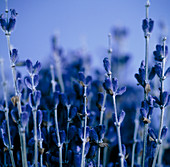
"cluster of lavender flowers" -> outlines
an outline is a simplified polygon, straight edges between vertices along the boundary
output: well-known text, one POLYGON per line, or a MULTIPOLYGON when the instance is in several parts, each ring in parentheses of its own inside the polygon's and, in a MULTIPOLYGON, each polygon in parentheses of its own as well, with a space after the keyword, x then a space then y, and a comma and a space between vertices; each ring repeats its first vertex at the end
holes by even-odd
POLYGON ((88 75, 88 71, 87 66, 90 66, 90 60, 87 54, 85 59, 80 55, 83 53, 75 51, 69 54, 74 58, 70 61, 65 58, 64 51, 58 44, 56 35, 52 39, 52 56, 54 61, 46 68, 42 68, 39 60, 35 64, 30 60, 20 61, 17 49, 11 47, 10 37, 16 23, 17 12, 13 9, 9 11, 6 7, 6 17, 3 13, 0 17, 0 25, 6 37, 8 46, 10 64, 13 80, 14 92, 9 93, 6 78, 4 72, 4 61, 0 58, 2 84, 3 90, 3 99, 0 105, 0 127, 1 131, 0 136, 0 166, 20 166, 51 167, 55 166, 64 167, 100 167, 153 166, 169 165, 168 158, 169 144, 168 140, 164 141, 169 127, 164 126, 164 116, 170 101, 170 96, 168 92, 164 90, 164 81, 170 74, 170 67, 165 70, 165 65, 168 52, 168 48, 165 44, 166 38, 163 38, 163 45, 156 45, 156 49, 153 53, 155 61, 155 66, 148 68, 149 44, 149 40, 154 25, 154 21, 148 18, 148 9, 151 4, 147 0, 146 9, 146 18, 143 20, 142 27, 146 41, 145 61, 142 61, 139 69, 139 73, 135 74, 138 84, 143 87, 143 93, 138 88, 130 85, 119 87, 117 78, 120 78, 120 67, 125 69, 130 57, 128 54, 122 54, 119 49, 114 53, 111 44, 111 37, 119 44, 128 34, 126 29, 113 29, 112 34, 109 34, 109 39, 108 56, 103 59, 103 65, 105 72, 101 69, 97 69, 92 76, 88 75), (154 125, 152 115, 160 107, 160 124, 158 129, 154 125), (159 97, 153 90, 155 89, 153 80, 158 75, 160 87, 157 88, 159 92, 159 97), (23 77, 18 67, 27 68, 27 75, 23 77), (141 94, 143 94, 144 100, 141 99, 141 94), (139 104, 140 99, 142 104, 139 104))

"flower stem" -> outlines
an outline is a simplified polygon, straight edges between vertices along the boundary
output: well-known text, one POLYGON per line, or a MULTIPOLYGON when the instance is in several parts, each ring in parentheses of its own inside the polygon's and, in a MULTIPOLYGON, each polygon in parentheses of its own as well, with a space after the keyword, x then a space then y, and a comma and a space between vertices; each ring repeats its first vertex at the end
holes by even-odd
POLYGON ((87 112, 86 108, 87 98, 86 100, 87 96, 87 91, 86 93, 87 89, 87 87, 85 84, 84 89, 84 96, 83 94, 84 98, 84 106, 85 114, 84 129, 84 135, 82 147, 82 156, 81 163, 81 167, 84 167, 85 165, 85 155, 84 154, 85 150, 86 138, 86 134, 87 120, 87 112))
MULTIPOLYGON (((160 125, 158 135, 157 145, 156 152, 154 156, 154 158, 153 162, 152 167, 155 167, 157 158, 160 148, 161 142, 162 144, 161 139, 161 133, 163 126, 164 112, 165 108, 163 104, 160 108, 161 108, 161 112, 160 125)), ((161 86, 160 97, 160 101, 162 101, 164 89, 164 79, 165 63, 165 59, 166 61, 165 56, 165 45, 166 37, 163 38, 163 43, 164 53, 162 61, 162 74, 160 82, 161 80, 161 86)))
POLYGON ((55 122, 56 132, 58 144, 59 150, 59 167, 62 167, 62 148, 63 144, 60 143, 60 137, 58 124, 57 111, 57 105, 55 108, 55 114, 54 112, 55 116, 55 122))
POLYGON ((115 125, 117 130, 118 144, 119 149, 120 163, 121 167, 124 167, 124 155, 122 153, 122 149, 121 138, 120 127, 120 123, 118 121, 117 113, 116 102, 115 95, 113 95, 113 102, 114 108, 115 118, 115 122, 116 120, 115 125))
POLYGON ((135 154, 136 142, 137 135, 138 131, 139 123, 139 113, 137 109, 135 120, 135 124, 134 133, 133 140, 132 153, 132 158, 131 167, 135 166, 134 165, 135 154))

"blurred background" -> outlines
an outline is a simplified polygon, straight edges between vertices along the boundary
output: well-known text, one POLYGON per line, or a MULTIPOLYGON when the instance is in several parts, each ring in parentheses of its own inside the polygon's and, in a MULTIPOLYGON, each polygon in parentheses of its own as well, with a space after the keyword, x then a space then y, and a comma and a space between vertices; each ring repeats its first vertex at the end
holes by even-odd
MULTIPOLYGON (((49 57, 50 52, 51 54, 51 36, 58 33, 59 39, 59 45, 64 48, 65 52, 69 52, 71 50, 83 48, 85 52, 90 53, 92 57, 93 66, 102 67, 103 65, 102 59, 107 56, 108 40, 108 33, 112 32, 114 28, 126 28, 127 32, 127 37, 121 44, 120 48, 121 52, 128 52, 131 56, 128 68, 130 71, 129 80, 135 83, 134 74, 139 66, 142 59, 144 59, 145 47, 144 35, 141 27, 142 21, 145 17, 145 8, 146 0, 137 1, 135 0, 118 0, 120 1, 112 0, 103 1, 101 0, 86 0, 82 1, 76 0, 69 1, 63 0, 28 0, 30 1, 22 0, 8 0, 9 8, 15 8, 18 13, 16 27, 11 36, 11 44, 19 50, 20 59, 24 60, 28 58, 32 59, 34 61, 39 60, 44 66, 49 57)), ((170 4, 170 0, 151 0, 151 5, 149 11, 149 15, 155 22, 153 33, 151 34, 150 45, 150 59, 152 59, 152 53, 162 34, 168 36, 168 29, 170 25, 170 18, 169 20, 170 13, 169 8, 170 4)), ((5 35, 1 30, 0 32, 0 57, 4 58, 6 63, 8 62, 8 53, 5 35)), ((0 0, 0 13, 4 13, 5 9, 5 0, 0 0)), ((113 48, 118 44, 113 39, 112 44, 113 48)), ((6 65, 6 70, 10 67, 6 65)))

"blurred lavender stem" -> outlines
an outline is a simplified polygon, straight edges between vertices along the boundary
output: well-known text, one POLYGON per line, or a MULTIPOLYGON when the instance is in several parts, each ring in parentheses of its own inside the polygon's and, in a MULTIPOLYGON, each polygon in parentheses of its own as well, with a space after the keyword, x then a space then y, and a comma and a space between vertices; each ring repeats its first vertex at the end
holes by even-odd
MULTIPOLYGON (((149 41, 150 35, 151 34, 147 33, 145 35, 145 45, 146 43, 145 50, 145 83, 148 84, 148 64, 149 48, 149 41)), ((148 123, 146 123, 144 124, 144 128, 143 143, 143 150, 142 163, 142 167, 146 166, 145 165, 145 159, 146 149, 147 139, 148 123)), ((147 0, 147 2, 145 6, 146 8, 146 19, 148 19, 149 9, 150 4, 149 0, 147 0)), ((147 100, 147 93, 144 87, 144 100, 147 100)))
POLYGON ((84 87, 84 95, 83 93, 84 101, 84 108, 85 112, 84 110, 85 114, 84 129, 84 135, 82 147, 82 154, 81 163, 81 167, 84 167, 85 165, 85 155, 84 154, 85 150, 86 138, 86 134, 87 120, 87 111, 86 107, 87 99, 87 85, 84 85, 83 89, 84 87))
POLYGON ((58 80, 61 88, 61 92, 64 93, 64 85, 62 76, 61 65, 61 60, 57 52, 54 50, 53 53, 55 61, 55 64, 57 72, 58 80))
POLYGON ((116 102, 115 95, 113 95, 113 102, 114 108, 115 118, 115 122, 116 120, 115 125, 117 130, 118 144, 119 150, 120 164, 121 167, 124 167, 124 156, 122 152, 121 136, 120 129, 120 123, 118 121, 117 113, 116 102))
POLYGON ((132 158, 131 167, 135 166, 134 165, 135 151, 136 144, 137 140, 136 138, 137 138, 138 129, 139 125, 139 112, 137 109, 135 119, 134 123, 135 121, 134 133, 133 140, 132 153, 132 158))
POLYGON ((56 132, 58 144, 59 152, 59 167, 62 167, 62 150, 63 144, 60 143, 60 137, 58 124, 57 111, 57 104, 55 107, 55 114, 54 112, 55 116, 55 122, 56 132))
POLYGON ((55 66, 51 65, 50 66, 51 80, 52 88, 53 94, 55 92, 56 80, 55 82, 54 71, 54 67, 55 66))
POLYGON ((9 123, 9 110, 7 96, 7 83, 5 78, 4 69, 4 63, 3 59, 0 60, 1 68, 1 72, 2 80, 3 90, 5 105, 5 117, 7 124, 8 139, 9 141, 9 152, 11 160, 12 166, 15 167, 15 162, 14 160, 12 147, 11 140, 10 130, 9 123))
MULTIPOLYGON (((157 158, 161 145, 162 141, 161 140, 161 132, 163 127, 164 111, 165 109, 163 104, 160 108, 161 108, 161 113, 160 124, 158 136, 156 151, 155 153, 153 162, 152 167, 155 167, 157 158)), ((164 84, 165 76, 164 78, 165 66, 165 59, 166 61, 165 54, 165 45, 166 37, 164 37, 163 40, 163 50, 164 48, 163 52, 164 51, 162 59, 162 74, 160 82, 161 80, 161 86, 160 97, 160 101, 162 101, 164 89, 164 84)))
POLYGON ((67 163, 67 159, 68 145, 68 133, 70 121, 69 116, 71 104, 65 106, 67 106, 67 126, 66 139, 66 147, 65 156, 65 160, 67 163))
MULTIPOLYGON (((13 81, 14 85, 15 94, 18 98, 17 106, 19 117, 20 119, 20 115, 22 111, 21 106, 21 95, 17 92, 17 88, 16 83, 17 82, 16 77, 16 73, 15 64, 12 63, 10 57, 11 50, 10 39, 10 34, 8 33, 4 34, 6 35, 8 47, 9 53, 9 59, 11 67, 13 77, 13 81)), ((21 149, 22 161, 22 165, 25 167, 27 167, 27 158, 26 147, 26 143, 24 135, 26 133, 22 134, 20 132, 21 128, 19 124, 18 126, 20 138, 21 149)))

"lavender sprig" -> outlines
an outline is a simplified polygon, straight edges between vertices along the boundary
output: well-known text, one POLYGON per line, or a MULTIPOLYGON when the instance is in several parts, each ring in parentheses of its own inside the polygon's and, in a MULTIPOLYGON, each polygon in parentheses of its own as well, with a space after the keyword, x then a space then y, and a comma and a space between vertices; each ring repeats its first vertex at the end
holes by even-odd
POLYGON ((103 84, 104 87, 107 93, 111 95, 113 100, 114 111, 113 113, 114 123, 116 127, 117 133, 118 143, 119 151, 120 163, 121 167, 125 166, 124 165, 124 156, 122 152, 122 146, 121 139, 120 126, 125 116, 125 112, 123 111, 120 113, 119 118, 118 120, 118 115, 116 103, 116 97, 117 95, 121 95, 126 91, 126 87, 118 88, 118 82, 117 78, 113 78, 112 81, 108 78, 106 78, 104 83, 103 84))
POLYGON ((9 146, 8 150, 9 148, 9 152, 11 160, 12 166, 15 167, 15 163, 13 153, 11 141, 10 129, 9 124, 9 111, 7 97, 7 83, 5 79, 4 69, 3 64, 4 66, 4 62, 3 59, 0 59, 1 68, 1 72, 2 80, 3 90, 5 105, 5 117, 7 124, 7 130, 8 136, 9 146))
MULTIPOLYGON (((155 167, 157 158, 160 148, 162 142, 161 141, 161 133, 163 126, 163 122, 164 116, 165 106, 163 105, 159 108, 161 108, 161 112, 160 125, 158 135, 157 145, 156 149, 156 153, 155 153, 153 162, 152 167, 155 167)), ((164 52, 166 51, 165 49, 165 45, 166 37, 164 37, 163 40, 163 50, 162 65, 162 73, 160 81, 161 81, 161 85, 160 96, 160 101, 163 101, 164 83, 165 77, 164 75, 165 69, 166 53, 164 52)))

